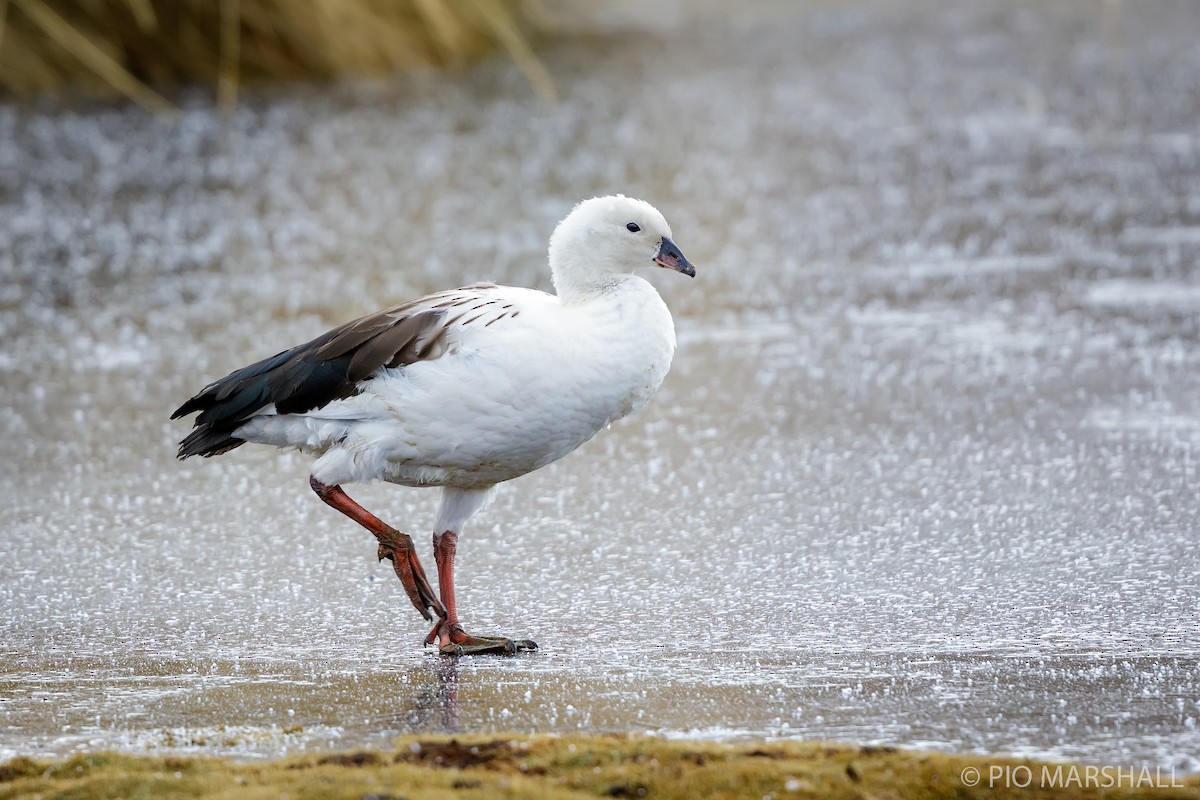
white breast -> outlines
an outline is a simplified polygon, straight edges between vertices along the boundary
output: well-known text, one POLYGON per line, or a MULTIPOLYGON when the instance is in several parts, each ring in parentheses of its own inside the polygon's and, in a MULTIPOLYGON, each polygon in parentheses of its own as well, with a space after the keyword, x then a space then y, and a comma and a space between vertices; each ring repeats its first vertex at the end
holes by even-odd
POLYGON ((482 486, 518 477, 566 455, 612 422, 645 405, 667 374, 675 348, 675 334, 669 311, 650 283, 631 275, 623 278, 613 289, 579 304, 563 306, 555 296, 528 290, 514 290, 506 299, 517 304, 521 312, 490 325, 465 328, 443 357, 379 373, 357 396, 333 403, 309 417, 305 440, 288 443, 323 454, 313 471, 322 481, 343 482, 380 477, 404 485, 482 486))

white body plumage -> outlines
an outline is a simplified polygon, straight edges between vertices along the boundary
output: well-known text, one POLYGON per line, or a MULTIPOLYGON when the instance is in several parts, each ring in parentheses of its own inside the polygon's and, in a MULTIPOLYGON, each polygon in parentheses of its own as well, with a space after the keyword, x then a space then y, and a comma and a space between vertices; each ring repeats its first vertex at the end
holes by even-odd
POLYGON ((458 321, 446 325, 444 355, 396 368, 382 368, 360 385, 358 394, 304 414, 276 414, 266 407, 236 431, 236 436, 247 441, 296 448, 318 456, 311 474, 322 483, 339 484, 379 479, 410 486, 447 486, 465 489, 485 488, 533 471, 570 453, 610 423, 642 407, 657 390, 668 371, 676 345, 671 315, 655 289, 639 276, 619 275, 601 290, 566 304, 557 296, 532 290, 497 286, 471 287, 430 297, 431 302, 455 296, 458 321))
POLYGON ((648 203, 617 195, 582 202, 554 229, 548 255, 556 294, 485 284, 438 293, 351 321, 312 340, 249 365, 209 384, 174 412, 173 419, 199 411, 192 431, 180 443, 179 458, 220 455, 248 442, 295 448, 316 456, 309 484, 320 499, 372 532, 379 542, 378 558, 390 560, 411 602, 435 626, 424 641, 447 653, 529 651, 537 648, 532 640, 470 636, 459 623, 453 577, 458 538, 468 520, 490 499, 496 485, 549 464, 580 446, 608 424, 643 406, 662 384, 677 345, 671 316, 655 289, 633 271, 654 264, 694 277, 695 271, 673 243, 664 217, 648 203), (409 536, 388 525, 351 499, 340 485, 379 479, 403 485, 443 487, 433 538, 440 599, 434 595, 409 536))

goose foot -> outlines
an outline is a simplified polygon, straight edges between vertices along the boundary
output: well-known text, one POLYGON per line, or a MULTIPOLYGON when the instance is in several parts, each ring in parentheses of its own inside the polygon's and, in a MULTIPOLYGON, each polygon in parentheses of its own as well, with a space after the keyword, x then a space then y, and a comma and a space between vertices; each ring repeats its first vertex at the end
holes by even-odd
POLYGON ((384 531, 376 534, 379 540, 377 555, 380 561, 386 559, 392 561, 394 570, 411 602, 426 620, 433 621, 433 614, 444 620, 448 614, 432 589, 417 556, 411 537, 388 526, 384 531))
POLYGON ((473 636, 466 633, 461 625, 440 620, 425 639, 424 645, 437 645, 440 653, 447 655, 501 654, 511 655, 520 652, 537 651, 538 645, 530 639, 510 639, 506 637, 490 636, 473 636))

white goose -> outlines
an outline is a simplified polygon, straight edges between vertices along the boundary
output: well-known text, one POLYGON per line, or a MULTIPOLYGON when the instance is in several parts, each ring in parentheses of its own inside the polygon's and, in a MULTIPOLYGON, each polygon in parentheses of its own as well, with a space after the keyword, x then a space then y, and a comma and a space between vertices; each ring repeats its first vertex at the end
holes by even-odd
POLYGON ((219 455, 248 442, 300 449, 316 457, 309 484, 323 501, 371 531, 379 540, 379 558, 389 558, 412 603, 435 626, 424 641, 450 654, 536 650, 533 641, 468 635, 460 624, 455 599, 453 569, 458 537, 471 517, 489 501, 498 483, 529 473, 570 453, 608 424, 645 405, 664 379, 676 346, 672 317, 655 289, 632 271, 652 263, 693 277, 696 271, 673 243, 666 219, 648 203, 619 195, 583 201, 558 225, 550 239, 549 262, 556 294, 484 283, 430 295, 350 322, 311 341, 241 369, 209 385, 174 412, 172 419, 199 411, 193 431, 181 442, 178 457, 219 455), (409 536, 389 526, 352 500, 340 485, 375 479, 410 486, 443 486, 433 539, 441 601, 431 589, 409 536))

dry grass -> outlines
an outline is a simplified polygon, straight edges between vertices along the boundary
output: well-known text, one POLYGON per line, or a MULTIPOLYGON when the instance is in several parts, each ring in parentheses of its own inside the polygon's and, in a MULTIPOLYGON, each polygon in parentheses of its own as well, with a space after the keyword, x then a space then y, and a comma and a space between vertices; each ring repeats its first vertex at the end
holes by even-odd
POLYGON ((553 95, 553 84, 529 47, 524 31, 530 22, 530 0, 275 0, 0 0, 0 88, 21 94, 74 88, 123 95, 151 109, 164 110, 171 106, 154 88, 198 83, 215 87, 222 102, 231 105, 242 82, 380 75, 423 66, 457 67, 498 46, 506 49, 542 96, 553 95))
POLYGON ((408 798, 542 798, 546 800, 606 797, 673 799, 694 798, 959 798, 982 797, 1019 798, 1147 798, 1200 797, 1200 778, 1173 781, 1184 785, 1107 789, 1070 785, 1069 771, 1053 772, 1059 785, 1043 785, 1041 766, 1035 762, 865 747, 834 746, 806 743, 728 745, 618 736, 559 737, 533 736, 493 737, 471 736, 455 740, 445 737, 401 739, 395 752, 362 751, 307 756, 272 762, 242 763, 208 759, 94 754, 51 763, 18 758, 0 766, 0 799, 24 797, 118 798, 160 796, 230 798, 408 798), (987 779, 991 768, 1013 768, 1017 786, 987 779), (961 778, 971 767, 980 770, 981 780, 973 786, 961 778), (1032 781, 1025 782, 1021 766, 1029 769, 1032 781))

